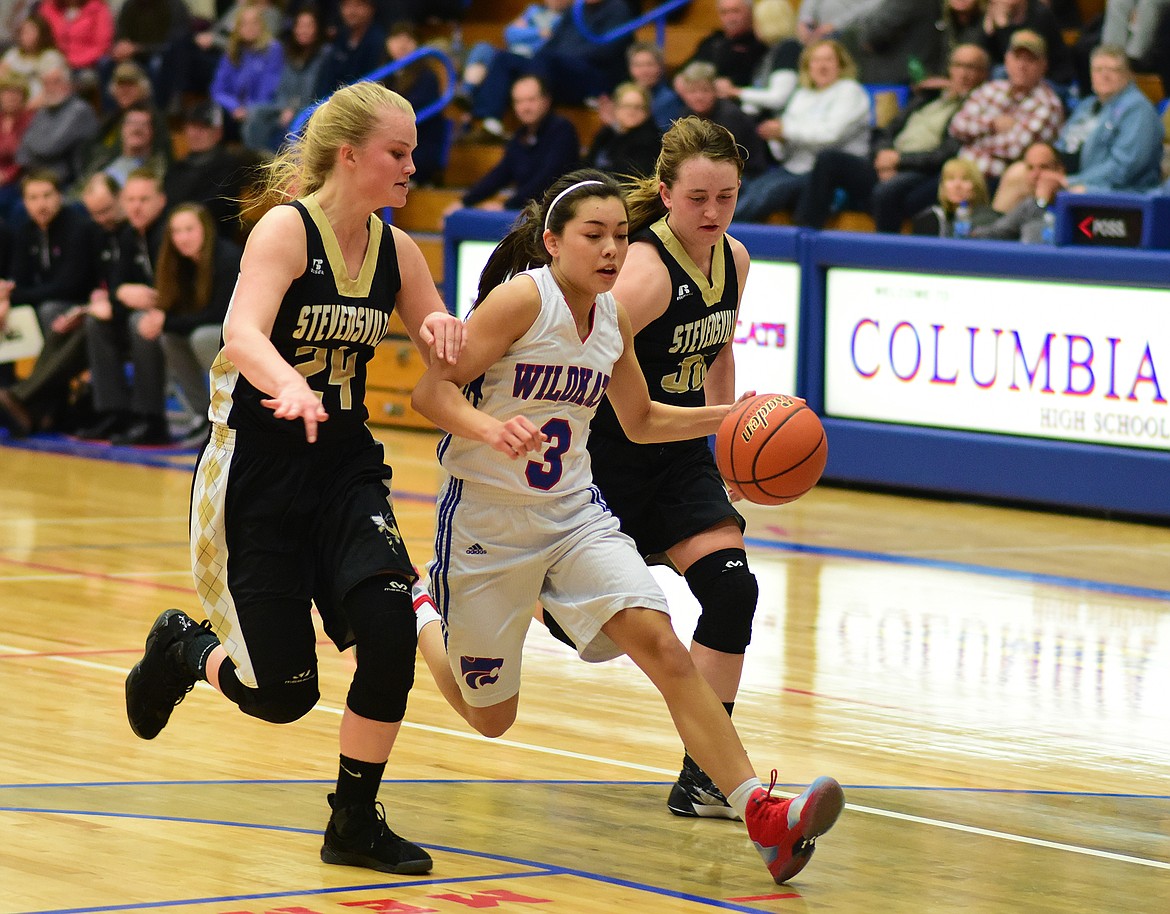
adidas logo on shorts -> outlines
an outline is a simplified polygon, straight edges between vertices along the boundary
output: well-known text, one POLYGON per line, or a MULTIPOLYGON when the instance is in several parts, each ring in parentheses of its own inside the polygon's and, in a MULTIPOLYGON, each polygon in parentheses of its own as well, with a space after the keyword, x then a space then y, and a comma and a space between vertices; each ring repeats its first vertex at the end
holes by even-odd
POLYGON ((478 543, 474 543, 465 550, 465 554, 470 555, 486 555, 487 551, 478 543))

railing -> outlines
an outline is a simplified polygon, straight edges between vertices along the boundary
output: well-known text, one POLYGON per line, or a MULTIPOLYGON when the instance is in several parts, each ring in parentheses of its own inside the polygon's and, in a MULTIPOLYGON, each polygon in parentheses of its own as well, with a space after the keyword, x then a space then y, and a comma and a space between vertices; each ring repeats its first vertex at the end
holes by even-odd
MULTIPOLYGON (((436 48, 422 46, 405 58, 385 64, 357 81, 380 81, 395 72, 421 59, 429 57, 439 60, 446 70, 447 78, 444 90, 437 101, 416 113, 416 122, 422 122, 440 113, 454 96, 459 77, 454 62, 448 54, 436 48)), ((655 23, 657 43, 662 46, 665 40, 666 17, 676 10, 690 4, 693 0, 666 0, 657 7, 602 35, 595 34, 587 26, 584 19, 584 0, 575 0, 571 11, 577 26, 585 37, 595 42, 606 43, 625 36, 650 23, 655 23)), ((298 134, 312 114, 324 99, 320 99, 306 107, 294 118, 289 129, 290 134, 298 134)))
MULTIPOLYGON (((387 63, 361 78, 357 82, 369 81, 380 82, 390 75, 417 61, 428 57, 437 59, 444 65, 447 75, 446 85, 437 100, 416 113, 416 122, 422 122, 440 113, 454 96, 459 77, 451 57, 441 50, 431 47, 421 47, 400 60, 387 63)), ((298 134, 314 111, 325 99, 319 99, 302 110, 293 121, 289 129, 289 134, 298 134)))
POLYGON ((660 47, 664 45, 665 39, 666 17, 672 12, 689 4, 692 0, 666 0, 657 7, 626 23, 601 35, 596 34, 589 29, 584 18, 584 0, 575 0, 571 10, 575 23, 583 36, 597 43, 608 43, 633 32, 645 25, 654 23, 656 28, 656 41, 660 47))

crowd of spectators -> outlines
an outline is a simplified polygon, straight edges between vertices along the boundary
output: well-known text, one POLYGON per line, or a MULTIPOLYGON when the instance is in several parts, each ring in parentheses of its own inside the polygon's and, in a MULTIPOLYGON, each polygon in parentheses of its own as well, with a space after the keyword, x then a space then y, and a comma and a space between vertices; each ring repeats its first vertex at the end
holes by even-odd
MULTIPOLYGON (((661 132, 679 114, 695 114, 725 126, 744 150, 747 164, 736 215, 737 221, 782 221, 821 229, 842 209, 869 213, 878 232, 905 232, 919 213, 927 223, 947 209, 942 170, 954 158, 971 163, 987 193, 986 211, 1001 216, 1013 211, 1033 186, 1024 153, 1036 143, 1052 144, 1062 159, 1062 191, 1155 193, 1163 181, 1164 124, 1148 95, 1135 83, 1134 66, 1148 67, 1157 52, 1147 39, 1170 15, 1168 0, 1107 0, 1100 22, 1081 23, 1077 4, 1068 0, 827 0, 715 0, 720 27, 700 39, 671 76, 654 45, 627 44, 625 78, 650 94, 650 118, 661 132), (1094 44, 1079 68, 1076 36, 1095 32, 1119 41, 1094 44), (891 117, 883 117, 877 99, 890 94, 904 101, 891 117)), ((615 116, 614 88, 620 81, 610 68, 597 68, 593 83, 559 72, 550 64, 550 43, 559 35, 581 40, 576 23, 554 3, 544 3, 525 12, 555 17, 545 34, 530 33, 529 49, 480 49, 469 109, 478 128, 465 136, 470 140, 505 141, 501 94, 511 75, 537 73, 553 103, 544 117, 558 117, 557 104, 585 102, 597 109, 602 126, 598 141, 582 150, 585 160, 621 173, 644 171, 609 151, 649 140, 645 126, 635 139, 615 116), (494 71, 493 102, 484 103, 483 87, 494 71)), ((513 207, 534 196, 548 183, 506 181, 485 198, 480 187, 463 199, 463 205, 513 207)), ((598 20, 604 7, 607 25, 635 14, 622 0, 591 0, 585 9, 598 20)), ((541 124, 523 123, 502 158, 517 161, 517 143, 533 148, 541 124)), ((627 95, 631 112, 643 104, 627 95)))
MULTIPOLYGON (((263 0, 0 0, 0 331, 14 307, 33 307, 44 343, 31 371, 18 380, 10 365, 0 366, 0 427, 17 436, 50 429, 88 439, 138 446, 197 443, 207 433, 207 372, 214 357, 246 230, 241 211, 263 160, 280 147, 296 116, 319 97, 390 62, 406 59, 419 47, 418 24, 441 5, 347 0, 319 5, 263 0), (384 19, 389 6, 402 9, 403 19, 384 19)), ((441 88, 435 67, 409 61, 385 80, 421 110, 440 98, 441 88)), ((442 116, 420 125, 416 182, 439 181, 448 135, 442 116)))

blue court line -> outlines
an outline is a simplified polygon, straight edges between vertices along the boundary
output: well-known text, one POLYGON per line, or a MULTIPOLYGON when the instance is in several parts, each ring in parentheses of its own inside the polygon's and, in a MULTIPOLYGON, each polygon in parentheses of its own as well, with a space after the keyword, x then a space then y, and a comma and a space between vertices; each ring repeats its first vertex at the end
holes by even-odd
MULTIPOLYGON (((1061 796, 1065 797, 1170 800, 1170 794, 1123 793, 1048 789, 866 784, 842 784, 843 789, 900 792, 966 793, 1011 796, 1061 796)), ((80 788, 186 786, 267 786, 315 785, 330 787, 336 782, 332 779, 209 779, 202 780, 115 781, 93 782, 19 783, 0 784, 0 790, 80 788)), ((386 778, 382 785, 506 785, 611 786, 634 786, 663 787, 672 785, 672 781, 644 780, 516 779, 429 779, 425 778, 399 779, 386 778)), ((782 790, 804 790, 806 783, 778 783, 774 786, 782 790)), ((36 810, 0 805, 0 812, 24 812, 36 810)))
MULTIPOLYGON (((443 886, 471 882, 494 881, 554 876, 571 876, 607 885, 620 886, 649 894, 689 901, 708 907, 751 914, 765 914, 762 909, 644 884, 616 877, 608 877, 587 871, 538 863, 530 860, 442 845, 420 844, 424 848, 434 851, 533 868, 531 872, 426 879, 307 890, 281 891, 178 900, 30 911, 23 914, 95 914, 103 912, 179 907, 198 904, 217 904, 274 898, 313 897, 379 889, 398 889, 431 885, 443 886)), ((146 820, 187 824, 203 824, 262 831, 319 835, 321 830, 197 818, 79 810, 46 809, 31 807, 0 808, 4 811, 146 820)))
POLYGON ((747 545, 762 549, 837 558, 843 558, 973 574, 1032 583, 1086 590, 1113 595, 1165 601, 1170 601, 1170 590, 1140 587, 1109 582, 978 565, 952 561, 876 552, 745 537, 747 545))
POLYGON ((181 469, 189 473, 194 470, 197 450, 188 448, 167 448, 149 449, 130 447, 112 446, 107 443, 89 442, 67 438, 59 435, 39 434, 15 439, 0 436, 0 445, 22 450, 109 461, 119 463, 171 469, 181 469))

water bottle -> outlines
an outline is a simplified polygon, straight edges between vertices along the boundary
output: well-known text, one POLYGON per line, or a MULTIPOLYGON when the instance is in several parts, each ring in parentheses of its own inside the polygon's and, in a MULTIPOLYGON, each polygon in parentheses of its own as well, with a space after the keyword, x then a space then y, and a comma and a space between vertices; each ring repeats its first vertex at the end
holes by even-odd
POLYGON ((955 238, 969 238, 971 230, 971 216, 969 202, 963 201, 958 204, 955 212, 952 235, 955 238))
POLYGON ((1048 245, 1055 245, 1056 241, 1056 218, 1052 208, 1047 206, 1044 208, 1043 221, 1043 225, 1041 239, 1043 244, 1048 245))
POLYGON ((917 56, 911 55, 907 61, 907 71, 911 85, 916 85, 924 80, 928 75, 926 67, 922 61, 917 56))

